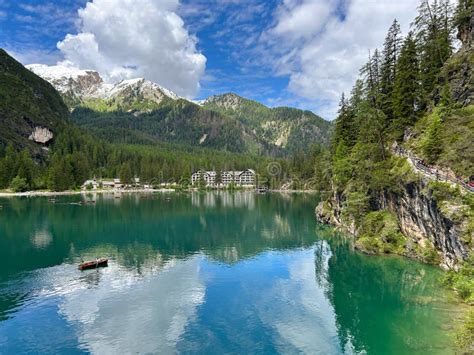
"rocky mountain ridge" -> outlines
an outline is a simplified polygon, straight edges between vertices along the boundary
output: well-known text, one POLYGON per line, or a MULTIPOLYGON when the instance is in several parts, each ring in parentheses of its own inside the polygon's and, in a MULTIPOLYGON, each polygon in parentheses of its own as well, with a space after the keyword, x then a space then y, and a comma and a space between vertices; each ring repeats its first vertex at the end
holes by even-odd
POLYGON ((26 67, 49 82, 60 92, 68 106, 73 110, 72 117, 73 121, 92 130, 100 129, 102 137, 128 143, 153 143, 154 139, 214 148, 268 155, 283 155, 306 149, 313 143, 328 144, 332 124, 309 111, 283 107, 279 108, 270 108, 255 101, 249 100, 232 93, 212 96, 205 100, 197 101, 188 100, 157 84, 142 78, 123 80, 114 84, 106 83, 97 71, 83 70, 65 66, 49 66, 34 64, 26 67), (132 135, 122 130, 113 134, 117 127, 131 127, 135 131, 132 135), (105 126, 107 131, 107 137, 103 137, 105 126))
POLYGON ((159 104, 166 98, 177 100, 181 98, 173 92, 157 84, 143 78, 139 78, 122 80, 114 84, 106 83, 98 72, 93 70, 82 70, 71 67, 63 66, 59 65, 55 66, 50 66, 39 64, 34 64, 25 66, 30 70, 52 84, 58 92, 64 96, 71 105, 76 105, 91 99, 113 100, 119 98, 128 98, 128 100, 135 98, 141 98, 159 104))

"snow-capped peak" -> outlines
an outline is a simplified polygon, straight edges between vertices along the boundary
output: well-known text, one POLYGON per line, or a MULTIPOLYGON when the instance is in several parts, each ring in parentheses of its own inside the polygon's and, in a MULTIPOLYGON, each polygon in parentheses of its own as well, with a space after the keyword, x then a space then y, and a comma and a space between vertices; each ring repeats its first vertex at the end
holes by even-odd
POLYGON ((76 79, 81 76, 86 76, 92 73, 98 73, 92 70, 83 70, 75 68, 75 67, 59 65, 54 66, 50 66, 42 64, 31 64, 26 66, 30 70, 42 77, 47 77, 52 79, 69 78, 76 79))
POLYGON ((155 83, 143 78, 127 79, 114 84, 105 83, 99 73, 93 70, 83 70, 75 68, 71 66, 63 65, 50 66, 41 64, 34 64, 26 66, 27 68, 49 82, 61 93, 75 96, 82 99, 95 98, 111 99, 120 96, 140 96, 146 99, 159 103, 166 97, 176 100, 181 98, 173 92, 155 83))
POLYGON ((62 65, 51 66, 40 64, 32 64, 25 67, 49 82, 61 93, 65 94, 68 93, 73 93, 77 96, 91 96, 104 84, 103 80, 97 71, 91 70, 82 70, 74 67, 62 65))
POLYGON ((181 99, 178 95, 171 91, 155 83, 150 81, 143 78, 137 78, 131 79, 123 80, 117 83, 108 93, 107 97, 114 97, 123 93, 124 91, 131 90, 146 96, 151 94, 152 96, 156 96, 156 93, 161 92, 163 95, 175 100, 181 99))

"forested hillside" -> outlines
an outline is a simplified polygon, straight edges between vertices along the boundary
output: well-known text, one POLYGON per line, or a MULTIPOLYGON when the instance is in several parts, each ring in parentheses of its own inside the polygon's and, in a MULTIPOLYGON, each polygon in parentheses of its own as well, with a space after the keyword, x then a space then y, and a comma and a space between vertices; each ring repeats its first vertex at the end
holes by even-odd
POLYGON ((35 142, 33 138, 29 139, 36 127, 44 128, 50 131, 53 135, 68 123, 68 109, 57 92, 51 85, 32 73, 8 55, 4 50, 0 49, 0 147, 4 147, 10 143, 17 149, 28 147, 37 157, 42 154, 42 148, 48 141, 47 137, 41 142, 35 142))
MULTIPOLYGON (((455 9, 448 0, 432 1, 423 0, 409 33, 401 34, 399 23, 395 20, 389 30, 382 48, 372 52, 349 96, 342 96, 330 152, 321 152, 316 167, 316 180, 321 190, 327 191, 326 200, 317 207, 317 214, 322 220, 340 225, 355 235, 357 248, 367 253, 393 253, 410 256, 425 262, 439 264, 461 271, 447 281, 463 298, 472 304, 474 295, 473 273, 474 221, 474 197, 465 187, 474 180, 474 80, 473 76, 474 58, 474 1, 461 0, 455 9), (415 168, 412 162, 429 172, 428 176, 415 168)), ((472 313, 459 339, 461 346, 472 346, 473 318, 472 313)))
POLYGON ((296 153, 298 150, 306 150, 310 143, 317 143, 326 145, 329 141, 332 126, 330 122, 324 120, 320 117, 309 111, 305 111, 293 108, 285 107, 269 108, 257 102, 243 98, 235 94, 229 93, 227 94, 214 96, 204 101, 203 106, 208 109, 219 112, 223 114, 236 119, 244 125, 252 130, 257 136, 262 138, 268 145, 276 146, 289 153, 296 153))
POLYGON ((90 105, 84 104, 76 107, 73 111, 71 117, 76 124, 92 134, 116 143, 137 144, 156 144, 162 142, 169 142, 198 147, 205 147, 233 152, 257 154, 269 154, 269 150, 265 149, 264 143, 259 141, 256 135, 238 122, 219 113, 202 109, 197 105, 185 100, 169 100, 150 110, 127 109, 107 110, 99 110, 90 105))

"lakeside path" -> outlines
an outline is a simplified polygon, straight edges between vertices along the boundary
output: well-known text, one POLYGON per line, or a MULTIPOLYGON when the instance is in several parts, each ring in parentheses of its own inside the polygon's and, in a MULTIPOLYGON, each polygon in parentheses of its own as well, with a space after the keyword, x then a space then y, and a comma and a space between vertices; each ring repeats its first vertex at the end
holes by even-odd
POLYGON ((430 166, 424 163, 423 160, 417 157, 409 150, 405 149, 396 143, 392 147, 392 151, 397 155, 406 158, 413 169, 417 172, 421 174, 430 180, 450 183, 453 185, 461 187, 465 191, 470 193, 474 193, 474 187, 469 183, 464 182, 461 178, 457 177, 452 171, 446 171, 439 167, 435 166, 430 166))

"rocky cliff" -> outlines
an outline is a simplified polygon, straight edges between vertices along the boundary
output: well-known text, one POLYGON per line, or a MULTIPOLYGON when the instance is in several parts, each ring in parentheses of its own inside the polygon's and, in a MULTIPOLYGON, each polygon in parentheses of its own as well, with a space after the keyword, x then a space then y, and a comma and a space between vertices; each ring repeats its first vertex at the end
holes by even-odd
MULTIPOLYGON (((463 207, 451 202, 448 208, 443 208, 442 204, 435 198, 433 189, 429 186, 428 181, 423 178, 417 181, 406 184, 401 191, 381 193, 374 203, 376 209, 390 211, 397 217, 399 228, 408 241, 403 255, 418 258, 417 250, 435 249, 439 256, 440 266, 447 269, 456 269, 461 261, 465 260, 469 253, 469 241, 474 236, 468 235, 467 228, 468 218, 458 218, 454 212, 463 207)), ((346 218, 343 213, 344 205, 344 195, 334 195, 329 199, 319 204, 316 208, 316 216, 321 222, 336 225, 341 229, 352 234, 357 238, 362 233, 353 220, 346 218)))
POLYGON ((448 268, 456 268, 459 262, 465 259, 468 254, 468 247, 463 241, 462 236, 464 232, 465 226, 463 222, 452 217, 448 217, 436 200, 433 195, 433 190, 429 188, 426 180, 421 179, 420 181, 407 184, 403 190, 397 194, 391 193, 386 193, 381 196, 379 201, 380 205, 380 209, 386 209, 394 213, 397 217, 400 229, 405 236, 411 241, 418 245, 423 249, 427 247, 434 247, 441 257, 441 266, 448 268))

